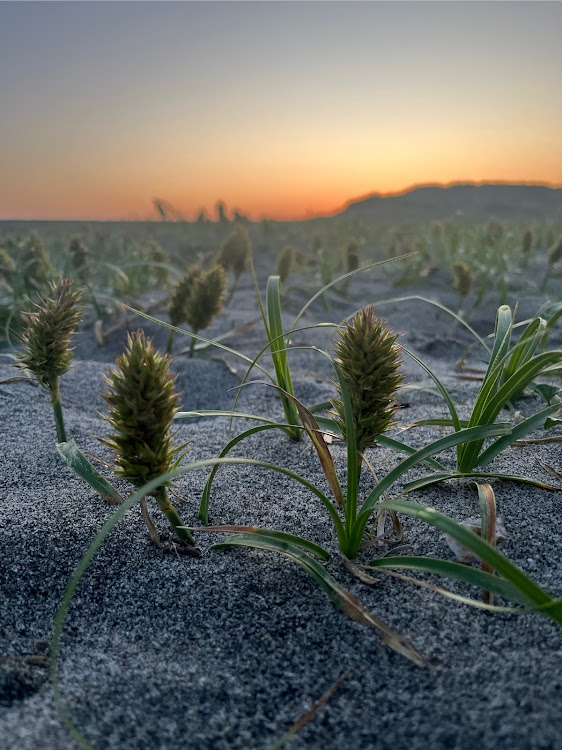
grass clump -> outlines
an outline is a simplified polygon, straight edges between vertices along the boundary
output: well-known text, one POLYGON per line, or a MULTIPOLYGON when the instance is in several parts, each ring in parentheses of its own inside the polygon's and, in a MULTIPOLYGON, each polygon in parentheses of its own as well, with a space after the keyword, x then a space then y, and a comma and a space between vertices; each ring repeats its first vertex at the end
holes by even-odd
MULTIPOLYGON (((137 488, 176 468, 185 454, 185 444, 173 447, 171 429, 174 417, 178 411, 179 396, 175 390, 175 380, 170 371, 170 359, 154 350, 151 340, 146 338, 144 331, 140 330, 129 336, 126 351, 116 359, 116 369, 111 369, 105 379, 110 390, 103 396, 109 407, 109 415, 104 417, 113 429, 109 439, 99 439, 114 451, 116 457, 115 472, 132 483, 137 488)), ((161 509, 180 538, 192 545, 194 540, 188 530, 183 528, 183 521, 169 499, 166 483, 154 490, 153 495, 161 509)))
POLYGON ((69 279, 65 278, 51 284, 50 291, 41 297, 34 311, 25 315, 27 326, 22 337, 23 349, 17 360, 17 366, 33 373, 40 384, 48 390, 54 411, 58 442, 66 442, 66 434, 59 391, 59 379, 70 369, 73 353, 70 347, 70 339, 81 321, 82 313, 80 308, 81 294, 73 290, 69 279))

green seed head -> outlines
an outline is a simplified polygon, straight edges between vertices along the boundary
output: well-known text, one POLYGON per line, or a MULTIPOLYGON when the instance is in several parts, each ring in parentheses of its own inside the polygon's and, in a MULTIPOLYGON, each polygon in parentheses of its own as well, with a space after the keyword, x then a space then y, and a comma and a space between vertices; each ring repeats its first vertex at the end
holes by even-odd
POLYGON ((292 270, 295 259, 295 249, 290 245, 286 245, 278 256, 276 267, 276 272, 283 284, 286 281, 292 270))
POLYGON ((357 241, 353 240, 347 245, 346 251, 346 270, 348 273, 354 271, 358 269, 360 264, 360 258, 359 245, 357 241))
POLYGON ((187 303, 198 281, 204 273, 200 265, 196 264, 189 268, 186 274, 181 278, 176 286, 171 299, 169 310, 170 321, 172 325, 179 326, 187 321, 187 303))
POLYGON ((472 288, 473 280, 472 268, 465 261, 456 261, 452 267, 452 281, 453 287, 459 294, 463 298, 469 294, 472 288))
POLYGON ((22 336, 23 350, 18 357, 17 366, 32 372, 43 386, 50 388, 55 387, 58 378, 69 370, 73 355, 70 345, 70 339, 80 323, 82 313, 79 307, 81 296, 78 291, 73 291, 69 279, 65 278, 50 284, 50 291, 40 298, 33 312, 24 314, 28 326, 22 336))
POLYGON ((238 224, 221 247, 216 258, 216 262, 222 266, 226 271, 232 270, 237 278, 249 265, 251 254, 251 245, 248 233, 246 227, 238 224))
POLYGON ((204 330, 210 326, 214 317, 222 310, 226 285, 226 276, 224 268, 218 264, 207 271, 202 272, 195 282, 185 302, 185 320, 190 326, 194 333, 204 330))
POLYGON ((548 265, 551 267, 558 263, 562 258, 562 237, 560 237, 557 242, 554 242, 550 247, 548 251, 548 265))
MULTIPOLYGON (((369 446, 375 443, 378 437, 393 424, 397 406, 394 396, 403 379, 400 369, 401 360, 399 347, 395 343, 398 336, 387 326, 386 321, 375 318, 372 306, 367 306, 358 312, 338 330, 338 338, 334 351, 334 361, 341 371, 343 379, 349 391, 355 427, 357 448, 361 453, 369 446)), ((345 439, 346 435, 344 410, 341 398, 337 398, 332 401, 335 418, 345 439)))
POLYGON ((174 415, 178 412, 179 396, 175 390, 175 380, 170 371, 170 359, 154 350, 150 339, 146 339, 144 331, 140 330, 129 336, 126 351, 116 359, 116 369, 110 369, 108 375, 103 377, 111 390, 103 396, 109 407, 109 415, 104 417, 111 426, 112 432, 104 442, 116 453, 116 463, 114 471, 138 487, 176 467, 185 453, 185 444, 173 448, 171 430, 174 415))
POLYGON ((522 247, 523 253, 528 254, 531 250, 533 246, 533 233, 531 229, 529 229, 524 232, 522 243, 522 247))

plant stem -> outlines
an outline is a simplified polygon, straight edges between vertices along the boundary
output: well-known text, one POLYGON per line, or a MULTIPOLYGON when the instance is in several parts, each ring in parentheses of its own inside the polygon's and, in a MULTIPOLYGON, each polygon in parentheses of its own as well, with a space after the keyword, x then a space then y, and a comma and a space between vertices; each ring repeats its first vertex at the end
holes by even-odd
POLYGON ((166 350, 166 354, 171 354, 172 349, 174 340, 175 332, 176 331, 170 330, 169 332, 166 350))
POLYGON ((57 434, 57 442, 62 443, 67 441, 66 433, 63 414, 59 391, 58 377, 50 388, 49 387, 51 401, 53 408, 57 434))
POLYGON ((193 337, 191 337, 190 344, 189 353, 188 358, 193 358, 195 351, 195 347, 196 339, 193 337))
POLYGON ((182 540, 186 541, 189 545, 194 546, 195 542, 190 532, 186 528, 179 528, 185 525, 179 514, 170 501, 165 487, 161 487, 155 492, 154 496, 161 510, 166 516, 170 524, 176 533, 182 540))

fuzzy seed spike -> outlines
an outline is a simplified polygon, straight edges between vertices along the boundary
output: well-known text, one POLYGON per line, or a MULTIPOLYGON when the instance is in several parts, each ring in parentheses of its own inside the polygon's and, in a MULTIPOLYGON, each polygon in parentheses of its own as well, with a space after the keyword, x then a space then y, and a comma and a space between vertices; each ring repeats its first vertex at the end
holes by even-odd
POLYGON ((80 324, 82 314, 79 306, 81 299, 80 291, 73 291, 70 279, 65 278, 50 284, 49 291, 41 297, 34 311, 24 314, 27 324, 27 328, 22 337, 23 349, 18 358, 17 367, 29 370, 44 387, 50 388, 55 381, 69 370, 73 356, 69 340, 80 324))
POLYGON ((82 312, 79 306, 82 297, 79 292, 73 290, 69 279, 64 278, 50 285, 50 292, 41 297, 33 312, 24 314, 27 326, 22 338, 23 348, 16 363, 17 367, 28 370, 33 373, 40 384, 49 390, 52 405, 54 410, 58 442, 66 442, 66 434, 59 393, 59 378, 70 369, 74 351, 70 347, 70 340, 81 322, 82 312))
POLYGON ((190 294, 186 301, 186 321, 191 327, 194 333, 204 330, 210 326, 214 318, 222 309, 226 283, 226 277, 224 268, 218 264, 207 271, 202 273, 196 281, 190 294))
MULTIPOLYGON (((109 415, 104 417, 112 429, 109 439, 101 441, 112 449, 116 455, 114 471, 137 487, 141 486, 178 466, 185 453, 186 444, 173 447, 171 429, 174 417, 179 409, 179 396, 175 390, 175 380, 170 371, 170 358, 154 350, 151 340, 139 329, 135 334, 129 335, 125 352, 116 359, 116 369, 111 369, 104 378, 110 390, 103 396, 109 407, 109 415)), ((154 494, 159 506, 179 535, 192 545, 193 539, 189 532, 178 527, 183 525, 180 516, 170 503, 165 486, 161 486, 154 494)))
POLYGON ((473 280, 472 268, 465 261, 456 261, 452 267, 452 281, 453 287, 458 293, 462 300, 469 294, 472 288, 473 280))
POLYGON ((280 277, 281 283, 285 283, 292 271, 295 260, 295 251, 294 246, 288 245, 283 248, 278 257, 276 265, 276 274, 280 277))
POLYGON ((216 261, 227 271, 232 270, 236 278, 242 274, 249 264, 251 256, 251 244, 247 229, 241 225, 238 224, 220 248, 216 261))
MULTIPOLYGON (((395 344, 398 334, 393 333, 384 320, 375 318, 372 306, 367 306, 358 312, 340 328, 334 351, 334 360, 340 369, 349 392, 355 425, 357 448, 360 453, 375 443, 378 437, 394 423, 393 419, 398 408, 394 396, 403 379, 399 369, 401 361, 399 347, 395 344)), ((345 438, 345 421, 343 405, 340 397, 332 401, 335 418, 345 438)))

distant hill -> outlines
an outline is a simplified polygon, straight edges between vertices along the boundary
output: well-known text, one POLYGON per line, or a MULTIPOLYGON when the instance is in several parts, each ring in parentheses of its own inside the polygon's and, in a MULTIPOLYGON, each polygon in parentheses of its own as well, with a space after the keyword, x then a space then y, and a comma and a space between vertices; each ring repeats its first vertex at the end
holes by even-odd
POLYGON ((350 203, 339 215, 354 216, 390 224, 448 219, 462 217, 477 222, 485 222, 492 218, 513 221, 553 221, 562 209, 562 188, 555 188, 539 185, 486 184, 482 185, 459 184, 447 187, 437 186, 419 187, 398 195, 381 196, 376 194, 350 203))

